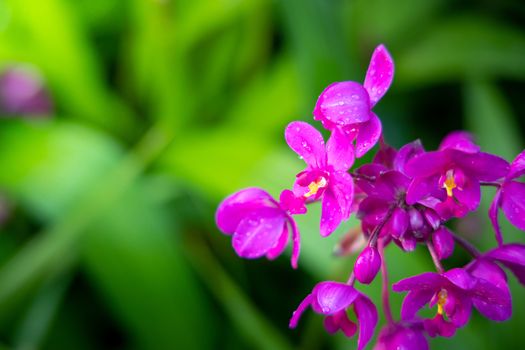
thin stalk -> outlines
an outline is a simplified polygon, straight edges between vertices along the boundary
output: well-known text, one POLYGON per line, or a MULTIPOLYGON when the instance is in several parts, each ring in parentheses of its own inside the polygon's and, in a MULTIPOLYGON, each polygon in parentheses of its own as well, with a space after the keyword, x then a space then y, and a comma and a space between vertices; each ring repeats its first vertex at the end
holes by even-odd
POLYGON ((459 236, 453 233, 452 232, 453 239, 466 251, 471 255, 474 257, 479 257, 477 256, 481 255, 480 251, 469 242, 462 237, 459 236))
POLYGON ((384 254, 384 241, 380 239, 378 246, 378 250, 380 255, 381 261, 382 285, 382 297, 383 311, 386 319, 389 325, 393 325, 395 322, 393 318, 389 297, 389 284, 388 273, 385 259, 384 254))
POLYGON ((436 268, 439 273, 443 273, 444 271, 444 269, 438 257, 433 244, 430 240, 427 240, 426 244, 433 261, 436 268))

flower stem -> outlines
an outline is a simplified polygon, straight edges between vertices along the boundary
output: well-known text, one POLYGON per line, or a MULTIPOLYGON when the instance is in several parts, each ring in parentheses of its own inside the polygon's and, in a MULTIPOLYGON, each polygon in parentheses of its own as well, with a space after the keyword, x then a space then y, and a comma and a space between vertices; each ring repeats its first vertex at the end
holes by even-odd
POLYGON ((481 254, 480 251, 464 238, 452 233, 453 239, 466 251, 471 255, 474 257, 477 257, 481 254))
POLYGON ((389 209, 383 221, 377 225, 373 232, 371 233, 369 241, 369 246, 374 247, 377 245, 377 242, 379 234, 382 229, 391 216, 396 207, 392 205, 389 209))
POLYGON ((436 268, 439 273, 443 273, 444 271, 444 269, 438 257, 433 244, 430 240, 427 240, 426 244, 433 261, 436 268))
POLYGON ((389 294, 389 286, 388 273, 385 259, 384 254, 384 240, 380 240, 378 244, 378 249, 381 259, 382 286, 382 297, 383 311, 386 319, 389 325, 393 325, 395 322, 393 318, 391 309, 390 305, 389 294))

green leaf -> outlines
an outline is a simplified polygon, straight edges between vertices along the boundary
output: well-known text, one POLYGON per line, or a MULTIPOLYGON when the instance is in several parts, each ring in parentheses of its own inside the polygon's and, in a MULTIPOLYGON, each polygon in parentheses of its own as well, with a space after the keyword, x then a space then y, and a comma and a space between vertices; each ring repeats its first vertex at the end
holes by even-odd
MULTIPOLYGON (((138 183, 123 195, 116 205, 112 206, 82 240, 83 260, 93 281, 106 300, 108 305, 122 322, 131 338, 138 342, 139 348, 148 349, 166 349, 170 348, 191 349, 205 349, 211 346, 212 336, 194 336, 198 333, 209 335, 212 331, 211 322, 213 318, 206 316, 210 306, 196 283, 182 254, 183 247, 177 234, 177 229, 169 219, 172 215, 152 194, 151 185, 147 179, 138 183)), ((176 192, 172 189, 164 187, 170 192, 176 192)))
POLYGON ((404 85, 412 85, 431 84, 437 82, 461 80, 466 77, 486 78, 499 77, 514 79, 525 79, 525 33, 509 25, 496 22, 479 17, 457 17, 452 19, 439 21, 432 27, 416 42, 404 51, 399 53, 396 58, 396 73, 398 83, 404 85))

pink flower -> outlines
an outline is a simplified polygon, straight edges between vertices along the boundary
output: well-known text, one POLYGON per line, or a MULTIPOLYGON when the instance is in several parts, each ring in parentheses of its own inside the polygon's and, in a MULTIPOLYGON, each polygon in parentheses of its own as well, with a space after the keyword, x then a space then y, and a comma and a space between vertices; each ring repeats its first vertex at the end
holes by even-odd
POLYGON ((347 172, 354 162, 354 153, 351 145, 340 131, 334 130, 325 147, 324 140, 320 132, 306 122, 291 122, 285 130, 285 138, 289 146, 306 162, 307 166, 305 170, 297 175, 294 190, 295 195, 306 200, 316 200, 322 198, 322 212, 320 226, 320 232, 322 236, 328 236, 338 227, 342 220, 346 220, 350 215, 352 208, 352 204, 354 189, 352 177, 347 172))
POLYGON ((375 306, 369 298, 349 285, 339 282, 326 281, 317 284, 312 291, 301 303, 291 318, 289 326, 294 329, 297 326, 299 319, 309 305, 315 312, 326 316, 324 321, 324 325, 327 331, 332 334, 340 330, 348 337, 352 337, 357 332, 357 325, 348 318, 346 310, 352 306, 359 324, 358 350, 363 349, 370 340, 374 333, 378 320, 378 314, 375 306))
POLYGON ((313 111, 314 119, 321 121, 324 127, 329 130, 341 129, 351 142, 356 139, 356 156, 361 157, 377 143, 381 134, 382 127, 379 119, 372 109, 388 90, 393 80, 394 68, 393 60, 384 45, 378 45, 373 54, 366 75, 364 84, 351 81, 337 82, 330 85, 322 92, 313 111))
POLYGON ((299 231, 290 214, 302 214, 306 212, 303 202, 294 197, 291 191, 287 190, 283 191, 279 203, 263 190, 258 188, 248 188, 239 191, 226 198, 219 206, 216 213, 216 223, 220 230, 227 235, 232 235, 232 244, 235 251, 240 257, 252 259, 264 256, 272 260, 281 255, 288 243, 290 232, 292 236, 293 246, 291 264, 296 269, 300 248, 300 242, 299 231))

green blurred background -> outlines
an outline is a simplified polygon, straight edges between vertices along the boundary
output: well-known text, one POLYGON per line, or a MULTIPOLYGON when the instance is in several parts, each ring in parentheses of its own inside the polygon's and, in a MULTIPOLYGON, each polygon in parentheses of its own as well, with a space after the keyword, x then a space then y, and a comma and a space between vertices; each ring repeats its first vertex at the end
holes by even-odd
MULTIPOLYGON (((283 141, 283 128, 294 119, 310 120, 316 97, 329 82, 345 80, 362 81, 373 48, 384 42, 394 57, 397 71, 392 88, 375 110, 382 119, 387 140, 396 147, 420 137, 429 150, 450 130, 464 128, 473 132, 484 150, 497 153, 510 160, 524 148, 525 112, 525 6, 521 0, 452 1, 426 0, 272 0, 0 0, 0 74, 21 71, 49 95, 50 101, 39 110, 10 109, 4 97, 0 131, 0 191, 3 222, 0 231, 0 344, 7 349, 355 349, 356 339, 325 335, 320 317, 308 311, 297 330, 286 327, 292 311, 317 282, 328 279, 345 280, 355 258, 333 258, 333 247, 356 222, 353 218, 326 240, 318 235, 318 207, 298 219, 303 239, 299 271, 292 270, 286 255, 271 263, 265 260, 245 261, 235 256, 228 237, 221 235, 214 225, 214 209, 224 196, 246 186, 261 186, 276 196, 282 188, 290 187, 303 164, 283 141)), ((474 314, 470 323, 453 338, 433 340, 433 349, 518 349, 525 345, 525 292, 511 275, 515 314, 511 320, 497 325, 474 314)), ((387 251, 392 282, 433 267, 423 248, 408 255, 393 247, 387 251)), ((489 190, 482 209, 456 225, 456 230, 483 250, 495 245, 485 214, 492 194, 489 190)), ((444 263, 449 267, 465 264, 469 258, 460 249, 444 263)), ((506 240, 525 242, 525 235, 504 224, 506 240)), ((378 300, 379 278, 364 290, 378 300)), ((394 295, 393 302, 397 315, 402 295, 394 295)))

